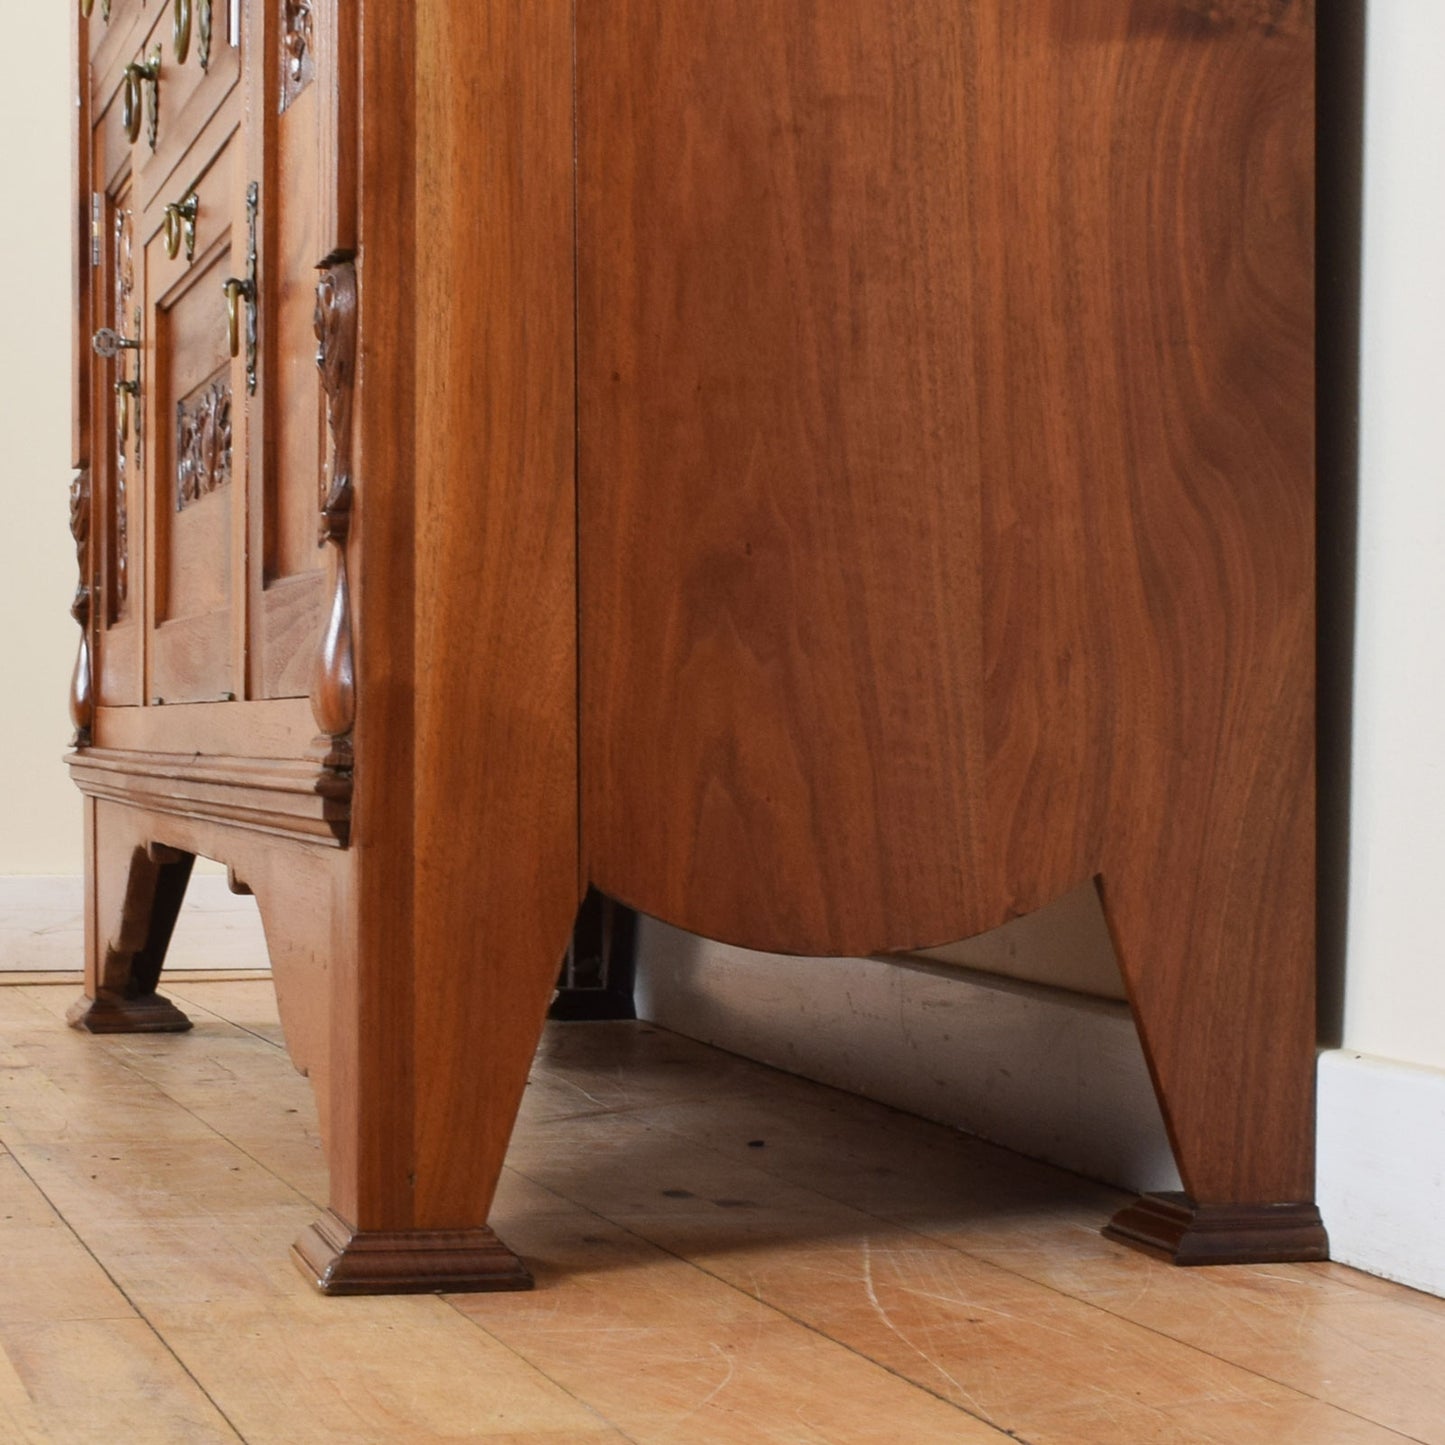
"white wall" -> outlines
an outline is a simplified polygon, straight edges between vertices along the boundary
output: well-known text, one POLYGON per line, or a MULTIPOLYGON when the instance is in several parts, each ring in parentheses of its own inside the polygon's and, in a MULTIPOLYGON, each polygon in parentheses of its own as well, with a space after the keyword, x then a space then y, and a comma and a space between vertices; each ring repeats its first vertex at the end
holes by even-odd
MULTIPOLYGON (((41 0, 5 6, 5 34, 14 62, 0 91, 0 194, 8 201, 0 236, 0 509, 0 842, 0 970, 79 970, 82 962, 82 800, 62 762, 72 734, 67 700, 79 632, 68 614, 77 577, 68 516, 68 490, 71 478, 71 118, 70 17, 75 0, 41 0)), ((264 967, 265 953, 252 900, 232 898, 214 875, 194 883, 197 920, 182 927, 172 959, 181 967, 264 967)))
POLYGON ((1350 906, 1343 1042, 1358 1051, 1445 1069, 1445 944, 1437 914, 1445 882, 1445 165, 1445 5, 1414 0, 1372 0, 1367 48, 1359 550, 1350 906))
POLYGON ((1436 915, 1445 877, 1445 376, 1445 282, 1441 272, 1445 230, 1445 6, 1413 0, 1370 0, 1366 42, 1358 546, 1349 887, 1341 1048, 1323 1054, 1319 1076, 1318 1192, 1336 1259, 1445 1295, 1445 979, 1445 949, 1436 915))
POLYGON ((78 630, 67 615, 77 576, 68 527, 70 467, 70 13, 74 0, 5 5, 5 36, 12 60, 0 89, 0 192, 6 202, 0 243, 0 505, 0 758, 0 874, 76 874, 81 866, 81 803, 60 761, 71 735, 66 704, 78 630))

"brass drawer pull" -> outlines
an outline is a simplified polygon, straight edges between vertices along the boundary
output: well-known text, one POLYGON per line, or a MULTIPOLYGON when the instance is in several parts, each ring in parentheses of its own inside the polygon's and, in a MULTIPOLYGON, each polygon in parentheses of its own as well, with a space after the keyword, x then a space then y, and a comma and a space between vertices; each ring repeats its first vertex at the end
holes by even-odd
POLYGON ((226 302, 229 352, 233 358, 240 356, 241 342, 241 302, 245 300, 248 310, 254 303, 254 287, 249 281, 232 277, 222 283, 226 302))
POLYGON ((240 356, 242 340, 242 301, 245 304, 246 387, 248 395, 254 395, 257 385, 258 343, 258 301, 259 297, 257 239, 259 207, 259 183, 251 181, 246 192, 248 231, 246 278, 228 277, 222 284, 226 307, 229 354, 234 358, 240 356))
POLYGON ((143 62, 131 62, 124 71, 121 118, 123 130, 131 144, 136 143, 140 132, 143 90, 148 85, 147 128, 149 145, 153 151, 157 144, 159 111, 159 88, 161 65, 161 48, 158 43, 149 57, 143 62))
POLYGON ((133 401, 139 401, 141 387, 138 380, 129 379, 115 382, 114 389, 117 399, 117 423, 118 441, 122 447, 127 442, 130 432, 130 417, 133 401))
POLYGON ((172 32, 173 48, 177 64, 184 64, 189 54, 192 28, 192 0, 174 0, 172 32))
POLYGON ((194 260, 196 240, 196 226, 199 208, 199 200, 195 192, 191 192, 182 201, 169 203, 165 207, 164 235, 166 252, 170 259, 176 259, 184 242, 187 262, 194 260))

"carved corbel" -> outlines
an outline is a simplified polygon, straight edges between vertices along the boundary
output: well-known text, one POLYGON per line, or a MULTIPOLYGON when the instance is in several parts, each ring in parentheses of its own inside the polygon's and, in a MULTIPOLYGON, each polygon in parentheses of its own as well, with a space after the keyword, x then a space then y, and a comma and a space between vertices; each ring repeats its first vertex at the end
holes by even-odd
POLYGON ((280 109, 284 112, 315 76, 315 20, 312 0, 281 0, 281 76, 280 109))
POLYGON ((313 712, 327 745, 324 766, 338 784, 353 766, 351 735, 355 719, 355 681, 347 550, 352 508, 351 442, 357 339, 357 283, 355 265, 349 256, 335 256, 320 266, 314 324, 318 341, 317 362, 328 403, 329 463, 321 475, 319 544, 331 551, 330 602, 317 658, 312 691, 313 712))
POLYGON ((70 528, 76 549, 78 581, 71 608, 71 615, 80 627, 80 641, 70 689, 70 716, 75 729, 73 745, 81 748, 90 745, 94 714, 93 675, 90 635, 93 591, 90 581, 89 546, 91 519, 91 483, 88 469, 81 469, 70 484, 70 528))

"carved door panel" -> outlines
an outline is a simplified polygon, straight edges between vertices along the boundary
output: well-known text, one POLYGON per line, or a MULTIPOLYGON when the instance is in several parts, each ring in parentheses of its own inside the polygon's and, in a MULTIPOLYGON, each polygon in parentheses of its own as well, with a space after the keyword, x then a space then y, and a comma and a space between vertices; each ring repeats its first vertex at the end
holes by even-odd
POLYGON ((194 374, 216 348, 201 336, 207 329, 224 334, 223 306, 213 269, 230 270, 221 235, 231 232, 234 187, 227 164, 209 176, 201 214, 180 215, 238 119, 239 33, 231 35, 229 4, 194 0, 188 10, 136 0, 98 0, 89 29, 91 105, 91 315, 102 333, 90 368, 93 574, 97 701, 106 707, 233 694, 228 639, 215 651, 213 665, 198 660, 212 645, 201 615, 221 616, 231 608, 214 594, 228 585, 230 557, 217 569, 206 562, 229 527, 174 524, 177 407, 202 407, 203 382, 217 380, 219 356, 205 379, 194 374), (167 254, 168 207, 178 213, 168 223, 184 235, 177 260, 167 254))
POLYGON ((147 408, 154 431, 148 474, 151 515, 148 701, 165 704, 225 700, 242 695, 238 639, 244 571, 245 423, 253 335, 245 284, 251 265, 253 227, 239 132, 233 129, 212 158, 199 149, 177 173, 187 178, 169 203, 177 208, 169 220, 160 205, 151 207, 145 261, 152 331, 153 377, 147 408))

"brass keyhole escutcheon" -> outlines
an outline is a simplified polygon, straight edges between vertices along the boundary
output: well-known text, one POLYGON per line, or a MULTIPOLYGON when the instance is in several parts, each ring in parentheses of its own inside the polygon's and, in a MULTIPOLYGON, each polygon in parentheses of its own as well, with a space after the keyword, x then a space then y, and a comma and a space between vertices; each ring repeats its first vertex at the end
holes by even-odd
POLYGON ((184 64, 189 55, 192 27, 192 0, 174 0, 172 35, 176 64, 184 64))
POLYGON ((196 228, 199 206, 198 196, 193 191, 180 202, 168 203, 165 208, 164 235, 166 252, 170 259, 176 260, 184 243, 187 262, 194 260, 196 240, 196 228))
POLYGON ((138 340, 127 338, 113 328, 105 327, 96 331, 92 340, 93 349, 96 355, 107 360, 116 358, 125 350, 137 350, 141 347, 138 340))

